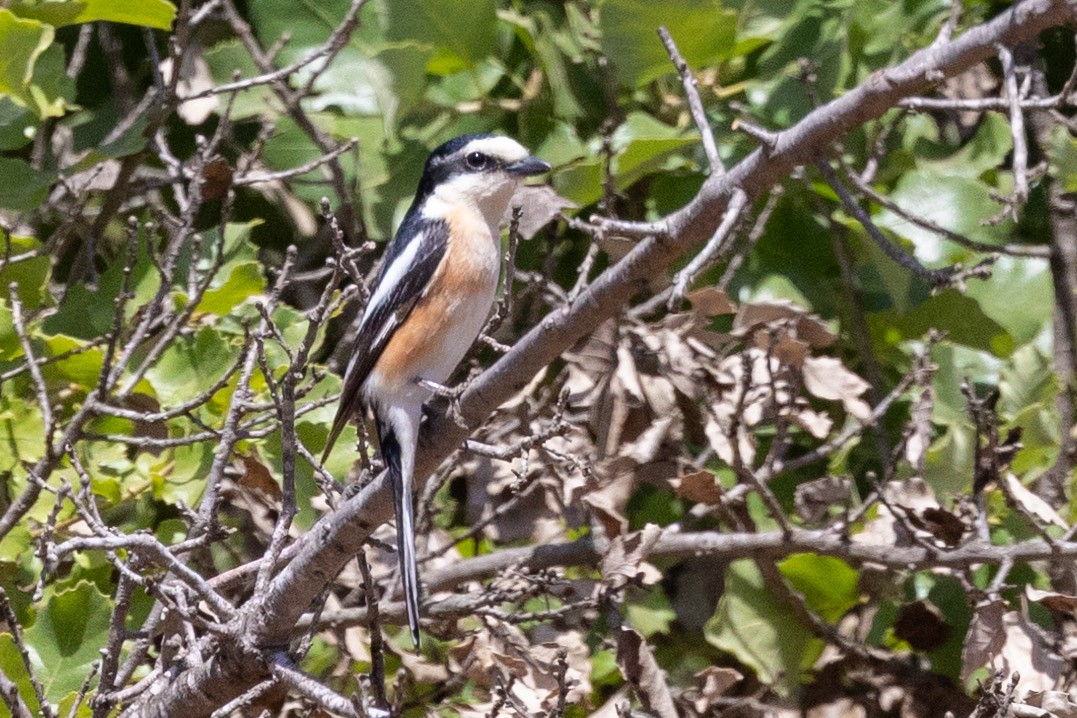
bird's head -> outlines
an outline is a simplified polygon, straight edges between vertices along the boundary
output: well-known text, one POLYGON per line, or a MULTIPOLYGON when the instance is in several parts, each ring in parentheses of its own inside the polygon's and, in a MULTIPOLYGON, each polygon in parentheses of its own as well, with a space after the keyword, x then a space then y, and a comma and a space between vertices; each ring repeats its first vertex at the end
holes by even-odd
POLYGON ((550 170, 550 164, 533 156, 519 143, 508 137, 493 135, 464 135, 453 139, 436 148, 427 160, 419 189, 419 197, 432 197, 450 204, 472 206, 483 214, 487 221, 496 224, 504 214, 519 181, 526 177, 541 174, 550 170))

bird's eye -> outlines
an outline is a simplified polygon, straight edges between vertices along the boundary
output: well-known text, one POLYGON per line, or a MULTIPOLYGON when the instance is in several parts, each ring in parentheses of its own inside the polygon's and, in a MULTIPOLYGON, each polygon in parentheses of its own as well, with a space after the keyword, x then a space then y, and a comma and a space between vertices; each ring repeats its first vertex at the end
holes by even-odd
POLYGON ((488 166, 489 158, 485 154, 478 152, 472 152, 465 157, 465 161, 469 168, 473 170, 483 170, 488 166))

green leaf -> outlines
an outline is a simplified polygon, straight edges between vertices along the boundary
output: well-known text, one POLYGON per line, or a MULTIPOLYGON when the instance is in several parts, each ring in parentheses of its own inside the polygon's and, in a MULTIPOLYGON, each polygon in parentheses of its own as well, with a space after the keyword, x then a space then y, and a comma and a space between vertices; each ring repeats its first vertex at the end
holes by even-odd
MULTIPOLYGON (((54 36, 53 27, 31 19, 21 19, 8 9, 0 8, 0 96, 7 96, 20 106, 28 108, 43 116, 47 116, 38 104, 30 89, 34 75, 34 67, 37 60, 52 43, 54 36)), ((0 168, 0 176, 6 176, 0 168)))
MULTIPOLYGON (((233 82, 236 70, 244 77, 252 77, 259 74, 258 69, 250 55, 239 40, 225 40, 205 50, 203 55, 215 84, 223 84, 233 82)), ((230 116, 235 120, 241 120, 262 115, 268 111, 268 103, 273 94, 271 88, 265 84, 259 84, 253 87, 236 92, 233 97, 230 116)), ((336 63, 335 63, 329 67, 330 72, 336 63)))
POLYGON ((27 672, 19 654, 19 650, 11 633, 0 633, 0 671, 17 685, 20 696, 33 714, 40 714, 40 707, 27 672))
POLYGON ((803 596, 808 607, 828 622, 835 623, 859 602, 859 573, 843 561, 837 558, 812 554, 795 554, 778 564, 779 569, 792 586, 803 596))
POLYGON ((793 694, 800 682, 802 672, 818 655, 824 644, 798 622, 790 619, 790 607, 766 586, 762 576, 753 561, 746 559, 732 562, 725 573, 725 590, 714 615, 704 627, 705 638, 711 644, 730 653, 755 671, 760 681, 786 696, 793 694))
POLYGON ((976 301, 981 312, 1006 330, 1018 345, 1030 342, 1050 325, 1054 303, 1053 289, 1047 259, 1000 256, 991 268, 991 277, 985 281, 970 281, 964 291, 966 296, 976 301))
POLYGON ((642 85, 675 70, 657 33, 659 26, 666 26, 688 64, 694 70, 714 64, 732 52, 734 45, 737 14, 734 10, 724 9, 717 0, 666 0, 662 2, 651 2, 647 0, 605 0, 600 4, 600 23, 603 50, 612 61, 618 78, 629 87, 642 85))
POLYGON ((656 634, 668 634, 671 626, 676 617, 676 613, 664 592, 659 588, 655 587, 647 592, 641 601, 630 601, 625 604, 625 609, 629 624, 645 637, 650 637, 656 634))
POLYGON ((39 612, 33 626, 26 630, 25 635, 36 670, 50 702, 56 702, 82 685, 91 663, 100 657, 100 649, 105 645, 111 611, 110 601, 91 584, 83 581, 78 583, 74 588, 59 592, 50 598, 44 611, 39 612))
POLYGON ((150 472, 152 481, 154 498, 172 505, 183 504, 187 506, 195 506, 202 497, 205 485, 204 479, 209 470, 213 460, 213 447, 204 441, 193 445, 177 447, 168 453, 162 454, 161 460, 152 467, 150 472))
POLYGON ((415 41, 430 46, 434 51, 426 69, 434 74, 443 75, 475 67, 479 61, 497 52, 496 0, 390 0, 387 4, 387 39, 395 41, 415 41))
POLYGON ((4 178, 0 185, 0 207, 18 211, 32 211, 44 201, 55 178, 50 174, 36 171, 24 160, 13 158, 0 158, 0 177, 4 178))
POLYGON ((454 107, 460 103, 479 100, 487 96, 506 74, 506 69, 500 61, 494 58, 486 57, 476 67, 445 75, 440 81, 430 87, 427 93, 427 98, 436 103, 445 107, 454 107))
POLYGON ((947 176, 958 176, 974 179, 986 172, 998 168, 1003 162, 1012 149, 1012 134, 1009 122, 1001 113, 986 113, 975 133, 958 151, 945 158, 920 163, 924 170, 947 176))
POLYGON ((1013 353, 1008 364, 1001 369, 998 386, 1000 393, 999 409, 1007 416, 1015 416, 1033 406, 1042 405, 1054 400, 1057 389, 1057 378, 1050 359, 1038 348, 1033 344, 1027 344, 1013 353))
POLYGON ((86 390, 96 385, 104 362, 104 350, 100 347, 86 348, 86 341, 77 338, 61 334, 44 337, 49 356, 56 356, 79 349, 83 350, 59 361, 51 362, 41 369, 46 380, 73 383, 86 390))
POLYGON ((666 161, 672 155, 686 148, 697 146, 699 141, 698 133, 694 131, 686 133, 663 123, 643 112, 634 112, 629 115, 621 126, 616 129, 612 137, 613 148, 616 154, 613 168, 616 177, 618 189, 626 188, 648 174, 669 168, 666 161))
POLYGON ((238 305, 250 298, 263 292, 265 285, 261 264, 255 261, 245 261, 233 265, 225 280, 216 287, 206 291, 198 307, 199 312, 221 315, 227 314, 238 305))
POLYGON ((917 339, 922 337, 931 329, 944 330, 951 341, 976 349, 988 351, 999 357, 1009 356, 1015 346, 1014 340, 1005 329, 985 313, 976 300, 954 289, 948 289, 928 299, 906 313, 887 313, 893 326, 899 329, 906 339, 917 339))
MULTIPOLYGON (((415 106, 422 98, 427 85, 425 68, 431 56, 430 48, 413 42, 392 44, 371 54, 349 45, 342 50, 329 68, 318 76, 314 88, 320 94, 310 99, 310 106, 317 111, 337 106, 349 114, 382 116, 386 131, 395 132, 399 118, 415 106)), ((470 88, 474 83, 474 73, 468 72, 464 81, 470 88)), ((478 85, 488 90, 492 85, 478 85)))
POLYGON ((66 75, 66 61, 63 47, 59 42, 49 46, 40 56, 34 66, 33 77, 28 89, 35 102, 42 117, 61 117, 70 108, 75 96, 75 80, 66 75))
POLYGON ((19 16, 38 20, 57 27, 99 21, 104 21, 136 25, 170 31, 176 12, 175 6, 166 0, 73 0, 36 2, 32 0, 25 0, 11 5, 11 10, 19 16))
POLYGON ((44 454, 44 421, 35 401, 27 401, 19 397, 9 397, 10 392, 4 391, 5 396, 0 396, 0 471, 10 471, 16 469, 24 462, 37 462, 44 454))
POLYGON ((12 256, 38 251, 37 256, 32 256, 17 262, 10 262, 0 269, 0 295, 6 303, 8 286, 14 282, 17 286, 17 292, 20 300, 27 308, 34 309, 39 308, 47 298, 46 285, 50 271, 50 257, 42 251, 43 244, 34 237, 14 236, 6 236, 0 230, 0 242, 6 242, 12 256))
POLYGON ((1063 125, 1059 124, 1052 129, 1046 151, 1050 175, 1060 182, 1065 193, 1077 192, 1077 138, 1072 137, 1063 125))
POLYGON ((34 113, 25 107, 18 105, 11 97, 3 96, 0 100, 0 151, 7 151, 21 148, 30 142, 37 130, 38 121, 34 113))
MULTIPOLYGON (((990 197, 988 186, 977 180, 964 177, 937 174, 933 172, 914 170, 903 175, 889 198, 904 210, 973 240, 994 245, 1001 245, 1009 240, 1013 227, 1012 219, 986 225, 982 222, 998 213, 1001 206, 990 197)), ((944 240, 935 234, 885 209, 875 217, 876 224, 912 241, 917 246, 917 256, 924 262, 933 262, 945 257, 944 240)))
POLYGON ((210 327, 203 327, 192 336, 173 342, 146 376, 163 406, 178 404, 191 399, 210 388, 233 362, 233 350, 219 332, 210 327))
POLYGON ((6 304, 4 300, 0 299, 0 361, 6 361, 16 358, 22 354, 21 344, 16 332, 13 320, 13 315, 10 308, 6 304))

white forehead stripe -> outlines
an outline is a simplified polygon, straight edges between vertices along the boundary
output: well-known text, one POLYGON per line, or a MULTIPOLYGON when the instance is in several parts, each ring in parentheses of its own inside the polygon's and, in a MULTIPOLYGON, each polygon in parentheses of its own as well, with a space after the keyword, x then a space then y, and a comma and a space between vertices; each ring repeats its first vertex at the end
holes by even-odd
POLYGON ((529 152, 521 145, 511 138, 499 136, 476 139, 468 143, 463 150, 464 155, 473 152, 480 152, 497 158, 510 163, 522 160, 528 156, 529 152))

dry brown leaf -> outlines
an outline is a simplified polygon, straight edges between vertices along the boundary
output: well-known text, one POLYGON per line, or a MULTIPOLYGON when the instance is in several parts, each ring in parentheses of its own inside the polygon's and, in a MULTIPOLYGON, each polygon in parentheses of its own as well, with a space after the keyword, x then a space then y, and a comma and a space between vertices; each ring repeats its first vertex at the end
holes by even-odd
POLYGON ((704 470, 685 475, 672 481, 676 496, 707 505, 716 505, 721 503, 723 495, 722 489, 719 485, 713 473, 704 470))
POLYGON ((798 400, 796 407, 791 411, 783 413, 791 422, 807 432, 816 439, 823 439, 829 435, 833 423, 830 417, 824 413, 815 411, 798 400))
POLYGON ((233 171, 227 160, 219 159, 207 163, 202 170, 202 197, 207 200, 218 200, 225 197, 232 186, 233 180, 233 171))
POLYGON ((782 333, 777 343, 770 349, 782 364, 800 367, 809 354, 809 344, 805 342, 793 337, 787 333, 782 333))
POLYGON ((1077 616, 1077 596, 1054 592, 1036 589, 1029 585, 1026 585, 1025 592, 1029 600, 1040 604, 1056 612, 1077 616))
POLYGON ((651 650, 640 634, 630 628, 622 626, 618 639, 617 646, 616 662, 627 682, 633 686, 645 710, 652 712, 662 718, 678 718, 673 698, 664 673, 658 665, 651 650))
POLYGON ((882 545, 905 545, 905 532, 899 535, 897 527, 898 522, 891 511, 890 506, 895 506, 906 510, 903 515, 926 508, 938 508, 939 505, 930 486, 919 477, 911 477, 902 481, 890 481, 883 487, 887 500, 886 504, 879 506, 877 517, 867 522, 863 530, 852 537, 854 542, 882 545))
POLYGON ((700 684, 697 697, 692 701, 697 712, 701 714, 707 713, 714 703, 714 699, 721 697, 733 686, 743 679, 743 675, 732 668, 716 666, 710 666, 696 673, 695 677, 700 684))
POLYGON ((624 456, 639 464, 645 464, 655 460, 668 434, 674 419, 671 415, 657 420, 634 441, 622 446, 619 453, 624 456))
POLYGON ((117 160, 107 159, 88 169, 70 176, 64 181, 63 185, 67 192, 74 196, 78 196, 91 191, 105 191, 111 189, 116 184, 122 164, 117 160))
POLYGON ((587 702, 593 690, 591 679, 592 668, 591 653, 583 633, 577 630, 558 631, 554 641, 549 641, 531 647, 531 653, 539 661, 547 666, 546 672, 556 683, 557 661, 559 652, 565 650, 567 670, 565 675, 568 691, 566 698, 569 704, 579 704, 587 702))
POLYGON ((998 654, 1005 642, 1005 633, 1003 621, 1006 605, 1002 600, 981 601, 975 608, 962 650, 962 683, 966 681, 973 672, 987 665, 998 654))
POLYGON ((796 330, 797 338, 806 342, 814 348, 824 348, 831 345, 836 339, 836 335, 831 332, 822 321, 787 300, 768 300, 743 305, 734 320, 734 335, 745 336, 759 326, 786 319, 796 330))
POLYGON ((676 417, 680 413, 677 405, 676 394, 673 383, 665 377, 647 374, 641 374, 639 378, 644 396, 649 406, 657 417, 676 417))
POLYGON ((845 367, 836 357, 810 357, 805 360, 802 368, 805 387, 809 393, 823 399, 841 401, 847 411, 861 421, 867 421, 871 414, 870 406, 859 398, 870 386, 866 381, 845 367))
MULTIPOLYGON (((731 466, 734 462, 734 450, 725 431, 717 421, 709 416, 705 428, 705 435, 720 460, 731 466)), ((742 463, 750 463, 754 457, 754 447, 751 436, 738 427, 739 450, 742 463)))
POLYGON ((603 578, 603 582, 615 588, 619 588, 639 580, 645 583, 652 583, 661 578, 661 574, 652 566, 644 561, 645 557, 662 536, 662 529, 655 524, 647 524, 642 530, 625 535, 618 536, 612 540, 600 563, 600 570, 603 578))
POLYGON ((1024 704, 1047 711, 1052 718, 1077 718, 1077 705, 1066 692, 1058 691, 1049 691, 1031 693, 1024 699, 1024 704))
POLYGON ((560 195, 548 185, 520 185, 513 196, 505 220, 506 224, 512 217, 512 207, 519 206, 522 210, 518 230, 521 237, 526 240, 533 238, 543 227, 561 216, 563 210, 578 208, 578 204, 560 195))
POLYGON ((1062 675, 1068 670, 1068 663, 1053 650, 1042 629, 1016 611, 1009 611, 1004 614, 1002 619, 1005 639, 1004 644, 988 664, 993 671, 1001 671, 1004 679, 1016 672, 1020 674, 1022 690, 1045 691, 1056 688, 1062 675))
POLYGON ((628 528, 627 518, 610 504, 608 497, 596 493, 592 493, 582 499, 590 508, 592 513, 602 526, 607 537, 618 537, 628 528))
POLYGON ((687 298, 691 303, 693 311, 708 317, 735 313, 737 309, 736 305, 730 299, 726 291, 716 287, 704 287, 688 294, 687 298))
POLYGON ((240 457, 243 463, 244 470, 237 482, 242 486, 256 489, 279 501, 282 497, 280 487, 266 466, 253 454, 247 454, 240 457))
POLYGON ((1017 502, 1021 504, 1024 509, 1046 523, 1052 524, 1064 529, 1068 528, 1066 523, 1049 503, 1026 488, 1014 474, 1007 472, 1005 478, 1007 489, 1017 502))
POLYGON ((634 358, 628 345, 623 342, 618 348, 616 353, 617 361, 615 372, 615 377, 627 393, 638 403, 642 403, 645 397, 640 381, 634 358))

